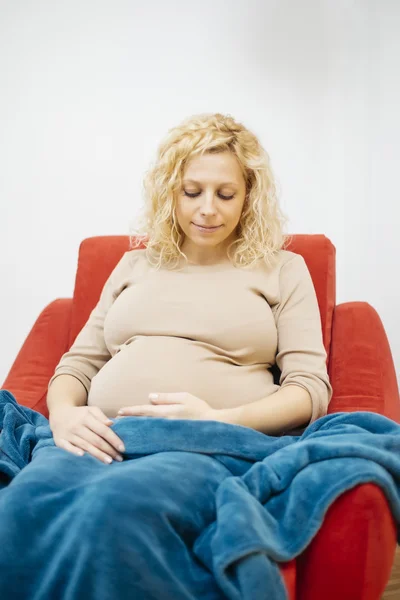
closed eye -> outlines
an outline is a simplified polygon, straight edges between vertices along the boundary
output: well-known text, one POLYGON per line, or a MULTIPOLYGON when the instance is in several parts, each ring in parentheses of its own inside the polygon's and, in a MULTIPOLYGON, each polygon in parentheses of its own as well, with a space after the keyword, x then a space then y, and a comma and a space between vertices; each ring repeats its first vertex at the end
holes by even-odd
MULTIPOLYGON (((196 193, 191 193, 184 191, 184 194, 187 196, 191 198, 194 198, 200 195, 200 192, 196 193)), ((218 194, 221 199, 225 200, 229 200, 233 199, 234 195, 230 196, 225 196, 221 194, 218 194)))

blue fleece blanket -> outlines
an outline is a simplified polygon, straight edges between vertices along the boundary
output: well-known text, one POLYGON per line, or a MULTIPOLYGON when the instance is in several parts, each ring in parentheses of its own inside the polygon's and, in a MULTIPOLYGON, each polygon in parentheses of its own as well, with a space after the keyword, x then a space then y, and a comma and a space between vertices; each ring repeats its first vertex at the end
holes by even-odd
POLYGON ((301 436, 267 436, 250 428, 211 421, 173 420, 144 417, 129 417, 114 420, 112 427, 127 446, 123 462, 107 465, 87 454, 81 458, 55 446, 47 419, 40 413, 19 405, 11 393, 3 390, 0 396, 0 600, 222 600, 259 600, 284 599, 288 596, 277 563, 291 560, 304 550, 318 530, 328 508, 339 495, 362 482, 374 482, 383 489, 390 503, 396 522, 400 524, 400 426, 386 417, 367 412, 341 413, 325 416, 309 426, 301 436))

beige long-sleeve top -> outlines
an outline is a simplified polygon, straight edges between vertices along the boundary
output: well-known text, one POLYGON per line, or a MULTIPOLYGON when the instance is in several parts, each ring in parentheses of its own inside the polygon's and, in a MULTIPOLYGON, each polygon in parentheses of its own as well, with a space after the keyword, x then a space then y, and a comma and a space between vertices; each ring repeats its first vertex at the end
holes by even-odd
POLYGON ((229 263, 208 266, 191 264, 179 270, 155 269, 147 261, 144 249, 126 251, 105 284, 99 300, 69 351, 63 355, 49 384, 60 374, 69 374, 77 378, 88 391, 87 404, 99 406, 108 417, 115 417, 119 408, 130 405, 149 403, 149 392, 188 392, 206 401, 212 408, 228 408, 252 402, 270 395, 283 386, 295 384, 308 390, 312 399, 312 421, 326 414, 332 391, 326 367, 326 353, 323 345, 320 316, 314 287, 303 256, 281 249, 275 267, 269 268, 263 263, 252 269, 240 269, 229 263), (276 362, 281 371, 280 385, 275 384, 270 368, 276 362))

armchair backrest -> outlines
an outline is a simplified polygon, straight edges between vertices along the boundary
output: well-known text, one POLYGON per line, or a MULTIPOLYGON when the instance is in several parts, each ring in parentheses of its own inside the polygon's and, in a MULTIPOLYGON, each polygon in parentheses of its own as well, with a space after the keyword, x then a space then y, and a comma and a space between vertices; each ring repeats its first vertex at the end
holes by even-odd
MULTIPOLYGON (((130 249, 129 236, 125 235, 98 236, 85 239, 80 243, 74 293, 69 343, 71 345, 86 322, 99 297, 106 280, 124 253, 130 249)), ((292 236, 287 249, 303 256, 310 272, 317 295, 320 312, 324 344, 329 357, 329 351, 331 339, 333 312, 336 301, 335 256, 335 248, 326 236, 317 234, 298 234, 292 236)))

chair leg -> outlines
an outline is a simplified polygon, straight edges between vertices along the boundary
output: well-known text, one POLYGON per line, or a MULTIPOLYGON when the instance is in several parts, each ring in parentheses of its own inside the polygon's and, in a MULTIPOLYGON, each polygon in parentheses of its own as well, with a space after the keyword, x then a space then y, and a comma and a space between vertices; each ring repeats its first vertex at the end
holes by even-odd
POLYGON ((297 589, 296 600, 373 600, 380 600, 389 579, 394 560, 396 545, 396 526, 384 493, 377 485, 368 483, 359 485, 340 496, 327 511, 322 527, 309 546, 297 560, 297 589))

